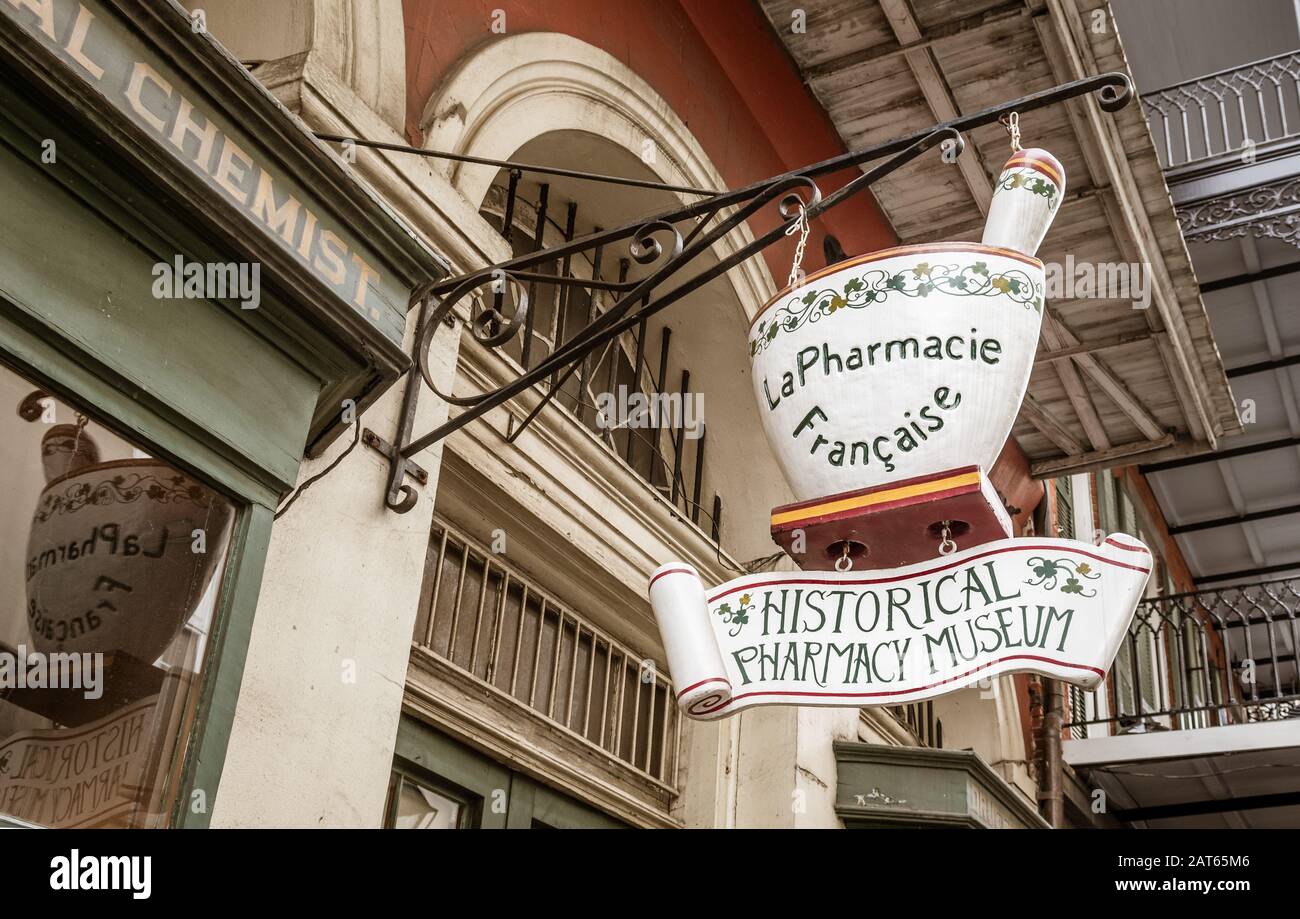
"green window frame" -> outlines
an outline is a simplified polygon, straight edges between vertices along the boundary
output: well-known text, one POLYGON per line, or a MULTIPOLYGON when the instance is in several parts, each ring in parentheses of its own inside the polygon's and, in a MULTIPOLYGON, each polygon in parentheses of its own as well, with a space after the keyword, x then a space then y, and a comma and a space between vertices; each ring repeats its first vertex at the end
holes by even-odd
POLYGON ((553 828, 558 829, 626 828, 627 824, 476 751, 410 715, 404 715, 399 726, 389 798, 383 826, 391 828, 396 805, 395 782, 405 781, 424 786, 462 803, 459 828, 500 829, 553 828))
MULTIPOLYGON (((284 491, 294 483, 321 381, 329 376, 320 369, 333 356, 291 347, 249 324, 260 317, 240 317, 240 323, 217 321, 225 307, 212 301, 178 300, 169 314, 171 325, 131 326, 129 311, 115 314, 116 327, 101 324, 101 297, 108 292, 125 301, 152 283, 147 274, 130 290, 111 287, 124 258, 158 262, 177 252, 198 261, 239 258, 197 234, 188 214, 203 203, 176 196, 152 200, 83 132, 15 92, 0 103, 0 179, 29 193, 7 200, 3 216, 29 246, 44 245, 52 257, 60 252, 53 227, 84 226, 79 248, 52 268, 29 260, 22 248, 0 251, 0 363, 162 460, 201 479, 232 502, 236 510, 199 684, 195 715, 181 744, 184 760, 169 825, 178 828, 208 827, 219 787, 277 506, 284 491), (57 141, 59 170, 41 163, 42 137, 57 141), (257 384, 275 386, 281 397, 272 406, 255 402, 257 384), (59 284, 33 285, 36 270, 61 272, 59 284), (162 369, 151 358, 161 347, 181 359, 162 369), (246 367, 229 371, 214 355, 239 355, 246 367)), ((269 288, 257 313, 271 313, 276 295, 269 288)), ((26 825, 0 816, 0 826, 26 825)))

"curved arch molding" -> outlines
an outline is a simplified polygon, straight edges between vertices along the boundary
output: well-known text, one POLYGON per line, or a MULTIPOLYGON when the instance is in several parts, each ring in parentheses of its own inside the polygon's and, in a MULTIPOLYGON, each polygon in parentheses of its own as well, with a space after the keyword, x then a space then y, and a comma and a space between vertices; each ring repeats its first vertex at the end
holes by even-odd
MULTIPOLYGON (((426 103, 419 122, 425 148, 506 160, 532 139, 547 133, 569 130, 600 135, 639 157, 647 140, 655 146, 655 162, 648 165, 660 181, 706 188, 725 188, 723 178, 691 131, 657 92, 624 63, 598 47, 561 33, 533 32, 502 37, 466 55, 426 103)), ((749 319, 776 288, 764 260, 751 259, 727 274, 749 319)), ((441 167, 446 176, 474 207, 483 202, 497 168, 445 162, 441 167)), ((748 228, 742 225, 715 246, 720 259, 754 240, 748 228)))

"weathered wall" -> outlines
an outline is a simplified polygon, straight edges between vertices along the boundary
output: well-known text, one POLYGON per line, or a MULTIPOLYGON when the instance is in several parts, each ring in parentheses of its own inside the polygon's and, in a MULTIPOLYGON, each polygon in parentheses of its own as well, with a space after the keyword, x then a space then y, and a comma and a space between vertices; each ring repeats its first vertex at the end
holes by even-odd
MULTIPOLYGON (((432 475, 429 489, 411 512, 400 516, 383 507, 388 465, 377 453, 360 443, 331 473, 312 485, 274 526, 233 728, 212 821, 216 827, 373 827, 379 824, 387 787, 421 583, 439 464, 434 457, 421 459, 432 475)), ((399 384, 357 421, 390 437, 396 425, 402 388, 399 384)), ((454 337, 444 336, 434 364, 449 381, 457 356, 454 337)), ((346 437, 333 444, 326 455, 305 465, 300 482, 324 469, 351 441, 346 437)), ((432 427, 446 410, 425 399, 418 425, 432 427)))

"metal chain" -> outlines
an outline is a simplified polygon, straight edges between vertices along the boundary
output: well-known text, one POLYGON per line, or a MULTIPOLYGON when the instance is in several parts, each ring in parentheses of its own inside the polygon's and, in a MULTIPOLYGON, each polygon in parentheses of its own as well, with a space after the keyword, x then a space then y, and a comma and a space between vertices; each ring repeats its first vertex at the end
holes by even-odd
POLYGON ((950 521, 946 520, 942 522, 941 539, 938 550, 940 554, 946 556, 951 554, 957 550, 957 545, 953 539, 950 527, 950 521))
POLYGON ((999 121, 1006 129, 1010 136, 1010 144, 1013 152, 1018 152, 1022 149, 1020 141, 1021 135, 1018 112, 1014 111, 999 117, 999 121))
POLYGON ((853 568, 853 561, 850 555, 850 543, 846 540, 844 543, 842 555, 834 564, 835 570, 839 572, 847 572, 853 568))
POLYGON ((810 227, 804 206, 800 203, 799 210, 799 219, 786 230, 786 236, 793 235, 797 231, 801 234, 797 244, 787 286, 794 287, 798 279, 806 245, 810 232, 810 227))

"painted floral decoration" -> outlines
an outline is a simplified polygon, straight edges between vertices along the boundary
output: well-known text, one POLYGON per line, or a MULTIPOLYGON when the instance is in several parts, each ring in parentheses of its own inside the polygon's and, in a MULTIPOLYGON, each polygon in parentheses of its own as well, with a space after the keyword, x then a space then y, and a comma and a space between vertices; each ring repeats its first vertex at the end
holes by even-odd
POLYGON ((1096 596, 1096 590, 1086 590, 1079 578, 1094 580, 1101 576, 1086 562, 1077 562, 1070 558, 1050 559, 1040 556, 1036 556, 1029 559, 1027 563, 1033 571, 1034 577, 1024 583, 1033 586, 1041 586, 1048 590, 1057 590, 1060 581, 1059 591, 1066 594, 1075 594, 1086 597, 1096 596))
POLYGON ((81 481, 70 483, 63 492, 50 491, 43 495, 35 515, 37 521, 43 522, 56 514, 72 513, 87 505, 103 505, 121 503, 132 503, 142 498, 162 504, 187 502, 202 508, 211 507, 213 499, 212 493, 185 476, 178 474, 161 478, 153 474, 120 473, 109 478, 95 482, 81 481))
POLYGON ((1050 208, 1055 209, 1058 204, 1059 189, 1056 184, 1039 174, 1036 170, 1025 168, 1009 170, 1003 174, 994 189, 994 194, 1007 190, 1022 189, 1046 198, 1050 208))
POLYGON ((734 625, 729 634, 734 637, 739 633, 740 629, 749 622, 749 612, 755 608, 751 601, 753 595, 746 593, 737 598, 738 608, 733 609, 729 602, 724 602, 713 612, 721 617, 724 623, 734 625))
POLYGON ((886 302, 892 297, 923 299, 936 292, 948 295, 976 298, 1008 298, 1014 303, 1041 313, 1043 305, 1043 290, 1025 271, 991 272, 986 262, 978 261, 962 265, 922 262, 894 273, 878 268, 869 268, 860 275, 848 279, 841 288, 809 288, 799 296, 793 296, 774 313, 773 317, 759 322, 750 343, 751 358, 761 352, 783 331, 790 332, 846 309, 861 309, 886 302))

